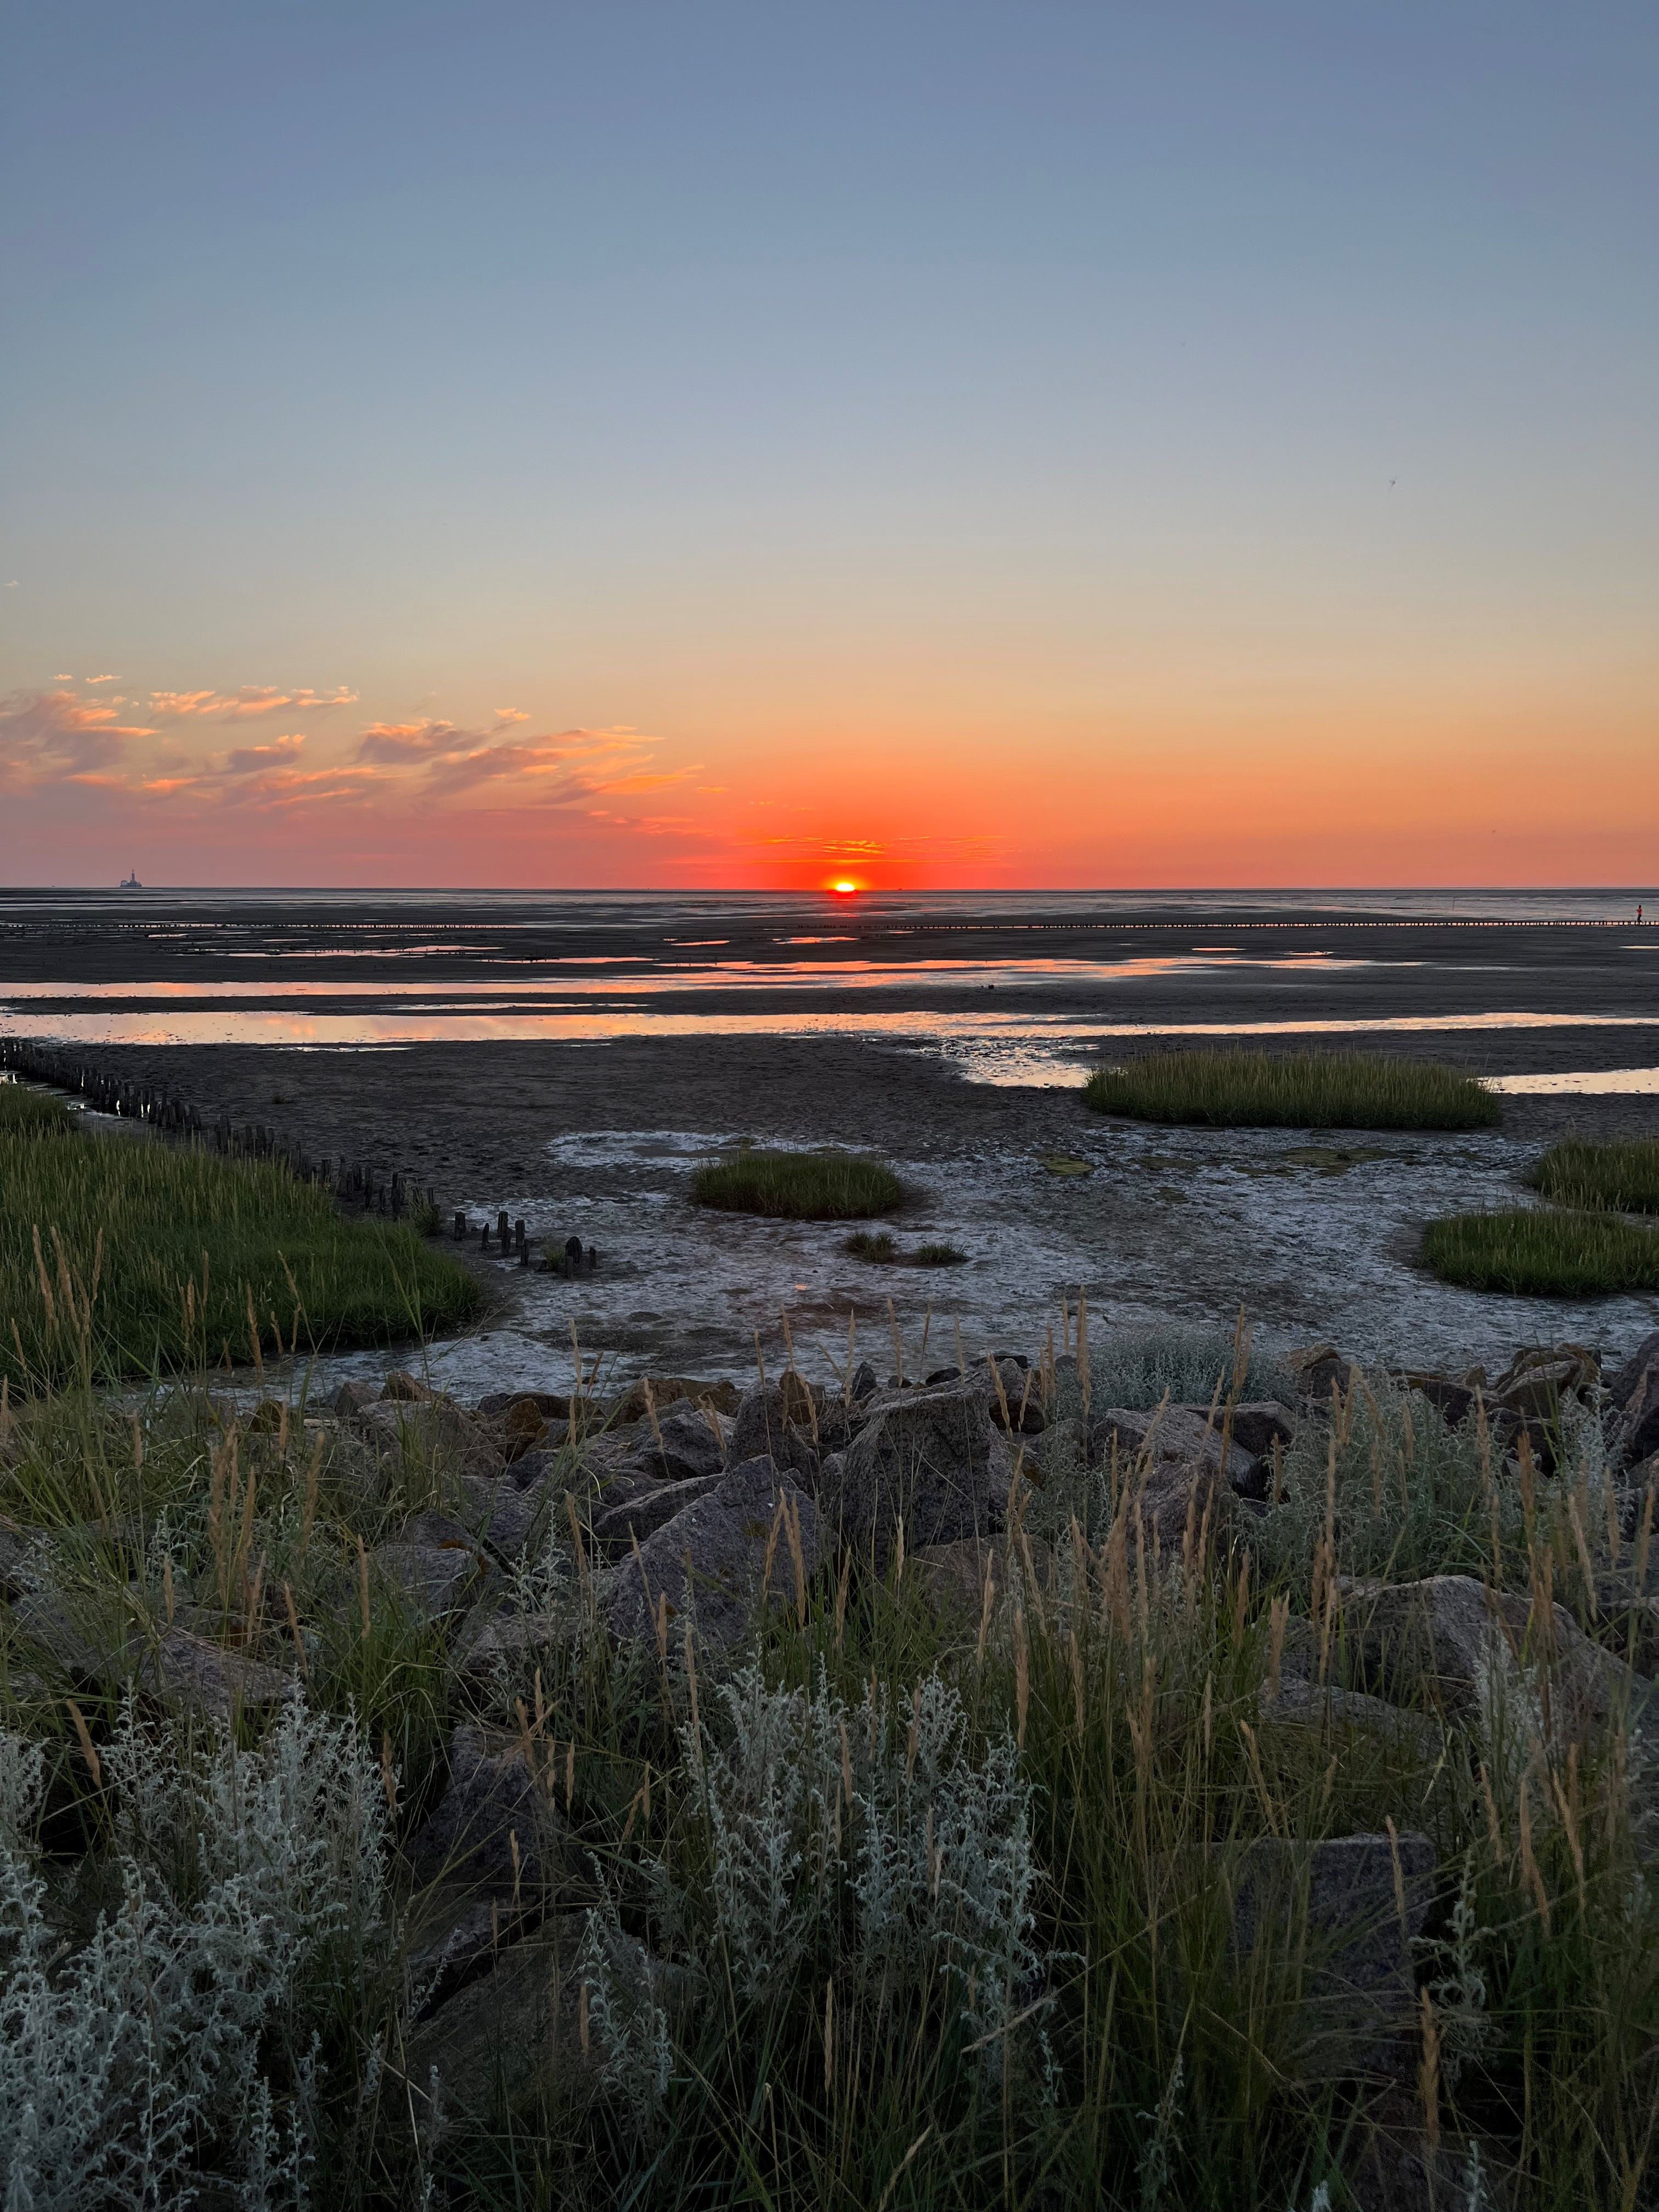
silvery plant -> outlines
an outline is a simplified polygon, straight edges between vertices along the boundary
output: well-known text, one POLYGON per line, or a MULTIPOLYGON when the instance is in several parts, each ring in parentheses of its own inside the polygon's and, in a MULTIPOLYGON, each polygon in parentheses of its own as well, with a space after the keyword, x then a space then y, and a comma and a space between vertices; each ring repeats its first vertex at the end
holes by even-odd
POLYGON ((112 1806, 120 1898, 78 1948, 66 1942, 51 1919, 48 1884, 34 1844, 44 1779, 41 1747, 0 1735, 0 2199, 8 2212, 79 2212, 81 2208, 188 2206, 204 2167, 233 2188, 246 2212, 308 2203, 319 2039, 331 1978, 388 1929, 386 1814, 381 1780, 352 1724, 314 1717, 296 1697, 257 1751, 240 1750, 225 1730, 194 1739, 182 1723, 150 1734, 128 1704, 101 1758, 100 1787, 112 1806), (278 2033, 288 2038, 284 2063, 272 2064, 278 2033))
MULTIPOLYGON (((775 2002, 851 1929, 844 1964, 862 1996, 879 2005, 945 1975, 963 2028, 1000 2069, 1004 2038, 1025 2031, 1040 2039, 1045 1960, 1034 1943, 1036 1872, 1030 1838, 1031 1794, 1009 1735, 971 1755, 966 1716, 956 1691, 933 1674, 896 1712, 884 1689, 872 1685, 858 1707, 847 1706, 820 1678, 817 1688, 769 1688, 757 1666, 739 1670, 720 1691, 715 1724, 687 1723, 683 1738, 711 1844, 705 1893, 697 1900, 678 1893, 678 1912, 704 1918, 702 1956, 720 1948, 740 2003, 775 2002)), ((640 2096, 648 2075, 643 2047, 614 2055, 640 2096)))

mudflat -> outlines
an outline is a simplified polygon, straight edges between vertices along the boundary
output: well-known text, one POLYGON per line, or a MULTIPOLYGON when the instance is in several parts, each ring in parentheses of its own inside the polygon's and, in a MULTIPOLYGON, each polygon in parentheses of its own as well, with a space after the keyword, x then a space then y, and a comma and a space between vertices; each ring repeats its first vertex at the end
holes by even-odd
POLYGON ((4 1026, 65 1036, 97 1066, 182 1092, 208 1116, 273 1126, 311 1153, 398 1168, 476 1225, 504 1209, 544 1245, 576 1233, 601 1254, 594 1273, 568 1283, 472 1255, 496 1300, 480 1331, 432 1358, 477 1388, 546 1376, 577 1339, 629 1370, 661 1364, 726 1370, 755 1334, 776 1347, 784 1324, 843 1346, 849 1316, 914 1360, 921 1344, 1024 1342, 1033 1315, 1085 1290, 1103 1325, 1180 1321, 1227 1327, 1243 1304, 1269 1340, 1332 1334, 1364 1358, 1468 1358, 1553 1335, 1616 1342, 1653 1325, 1654 1300, 1522 1301, 1448 1290, 1415 1264, 1423 1220, 1438 1212, 1515 1202, 1528 1163, 1557 1134, 1654 1134, 1654 1094, 1508 1096, 1499 1130, 1457 1135, 1150 1128, 1091 1115, 1078 1094, 1090 1065, 1198 1034, 1417 1053, 1504 1079, 1659 1066, 1659 930, 1278 912, 1187 914, 898 908, 852 915, 815 903, 526 902, 445 918, 402 902, 334 901, 324 909, 177 907, 131 916, 18 915, 0 943, 4 1026), (844 1253, 845 1229, 707 1216, 688 1203, 691 1169, 740 1140, 868 1148, 893 1162, 909 1194, 889 1225, 902 1253, 943 1238, 969 1255, 958 1267, 873 1267, 844 1253), (312 1031, 329 1016, 351 1030, 351 1048, 317 1049, 312 1031), (216 1042, 122 1042, 134 1034, 189 1037, 191 1017, 216 1024, 216 1042), (234 1027, 240 1015, 271 1018, 253 1043, 234 1027), (386 1018, 422 1031, 387 1040, 374 1030, 386 1018))

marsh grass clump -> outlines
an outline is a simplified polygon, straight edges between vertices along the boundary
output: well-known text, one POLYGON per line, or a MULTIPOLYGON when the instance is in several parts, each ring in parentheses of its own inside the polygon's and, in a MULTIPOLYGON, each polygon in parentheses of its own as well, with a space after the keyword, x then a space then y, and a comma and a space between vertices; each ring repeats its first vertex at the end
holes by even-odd
POLYGON ((1452 1067, 1398 1055, 1354 1052, 1284 1054, 1217 1048, 1153 1053, 1120 1067, 1097 1068, 1084 1088, 1085 1102, 1099 1112, 1160 1122, 1246 1127, 1466 1129, 1492 1126, 1499 1121, 1499 1102, 1474 1079, 1452 1067))
POLYGON ((947 1267, 966 1262, 969 1255, 946 1242, 927 1241, 907 1251, 900 1248, 891 1232, 884 1231, 856 1231, 845 1240, 842 1249, 850 1256, 873 1265, 900 1265, 923 1267, 947 1267))
POLYGON ((870 1264, 884 1265, 894 1263, 899 1256, 896 1241, 890 1231, 854 1231, 846 1239, 842 1249, 850 1256, 870 1264))
POLYGON ((1578 1297, 1659 1290, 1659 1231, 1632 1224, 1608 1212, 1525 1208, 1445 1218, 1426 1224, 1421 1244, 1421 1261, 1441 1280, 1467 1288, 1521 1295, 1578 1297))
POLYGON ((916 1248, 912 1256, 915 1266, 926 1267, 948 1267, 966 1263, 969 1255, 945 1240, 926 1241, 916 1248))
POLYGON ((700 1168, 692 1178, 692 1202, 716 1209, 789 1219, 855 1219, 878 1216, 895 1211, 903 1200, 902 1187, 892 1170, 878 1161, 841 1152, 797 1152, 746 1150, 730 1158, 700 1168))
POLYGON ((0 1372, 14 1389, 58 1385, 76 1374, 104 1378, 303 1348, 385 1343, 459 1325, 478 1311, 483 1299, 474 1278, 403 1225, 346 1221, 326 1194, 273 1161, 225 1159, 200 1148, 100 1138, 59 1109, 17 1108, 18 1086, 0 1085, 0 1372))
POLYGON ((1567 1139, 1550 1148, 1529 1171, 1526 1180, 1547 1199, 1581 1212, 1601 1209, 1624 1212, 1659 1213, 1659 1139, 1600 1141, 1567 1139))

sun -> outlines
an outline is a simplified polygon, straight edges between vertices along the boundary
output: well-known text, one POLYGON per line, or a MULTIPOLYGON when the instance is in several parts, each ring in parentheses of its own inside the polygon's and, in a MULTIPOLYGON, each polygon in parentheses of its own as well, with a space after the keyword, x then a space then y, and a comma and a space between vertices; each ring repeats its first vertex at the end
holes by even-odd
POLYGON ((830 887, 833 892, 841 895, 854 895, 860 889, 859 884, 851 880, 842 879, 833 883, 830 887))

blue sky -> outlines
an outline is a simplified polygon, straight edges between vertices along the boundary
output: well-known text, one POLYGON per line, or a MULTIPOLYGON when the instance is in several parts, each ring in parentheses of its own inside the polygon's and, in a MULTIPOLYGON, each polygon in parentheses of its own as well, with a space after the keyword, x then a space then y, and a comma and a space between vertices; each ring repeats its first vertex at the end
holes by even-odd
POLYGON ((422 835, 422 787, 293 780, 362 765, 366 728, 454 727, 455 853, 519 836, 524 880, 745 879, 861 843, 932 880, 1247 879, 1228 867, 1238 803, 1208 818, 1215 763, 1310 817, 1272 855, 1289 879, 1365 879, 1366 836, 1387 829, 1386 878, 1449 879, 1444 816, 1508 762, 1528 784, 1623 781, 1622 813, 1502 802, 1489 866, 1512 879, 1623 878, 1656 832, 1654 589, 1659 582, 1659 289, 1655 284, 1659 21, 1650 9, 630 6, 580 8, 181 7, 12 10, 1 161, 8 339, 0 360, 0 684, 17 716, 0 873, 85 851, 124 860, 136 816, 167 872, 204 881, 227 834, 286 880, 296 859, 413 881, 447 864, 422 835), (276 698, 269 772, 228 768, 239 723, 157 711, 155 697, 276 698), (1012 831, 983 783, 1013 765, 1074 791, 1059 821, 1012 831), (635 750, 568 788, 523 745, 580 732, 635 750), (506 736, 533 783, 465 770, 506 736), (82 736, 125 729, 88 769, 82 736))

